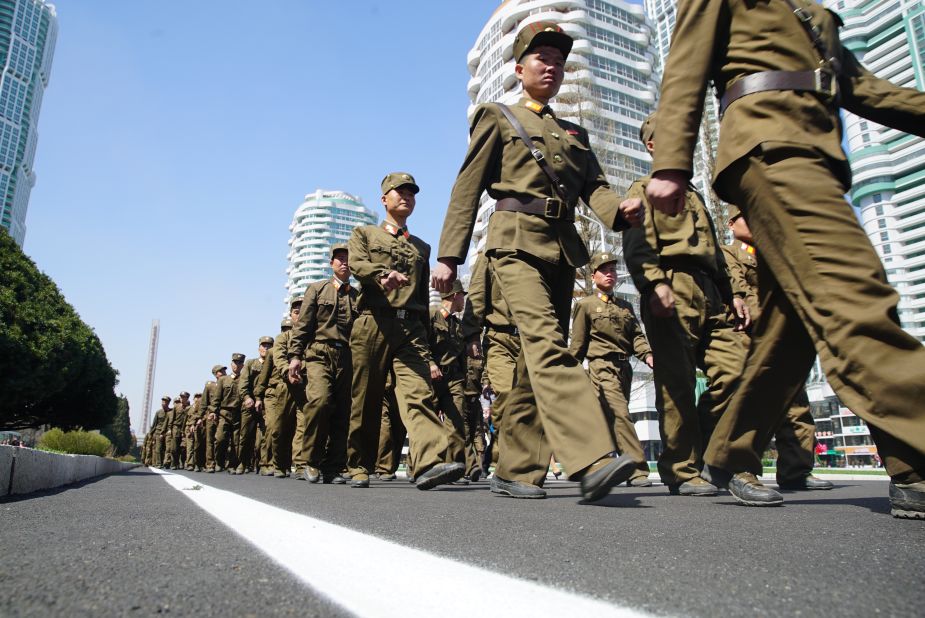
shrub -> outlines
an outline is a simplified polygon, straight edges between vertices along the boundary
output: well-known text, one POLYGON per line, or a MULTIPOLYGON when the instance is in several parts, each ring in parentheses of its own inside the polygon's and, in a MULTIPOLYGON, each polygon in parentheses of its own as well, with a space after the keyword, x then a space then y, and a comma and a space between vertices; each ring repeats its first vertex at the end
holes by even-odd
POLYGON ((105 456, 111 451, 112 444, 104 435, 79 430, 66 432, 56 428, 44 433, 39 441, 38 448, 42 450, 73 454, 105 456))

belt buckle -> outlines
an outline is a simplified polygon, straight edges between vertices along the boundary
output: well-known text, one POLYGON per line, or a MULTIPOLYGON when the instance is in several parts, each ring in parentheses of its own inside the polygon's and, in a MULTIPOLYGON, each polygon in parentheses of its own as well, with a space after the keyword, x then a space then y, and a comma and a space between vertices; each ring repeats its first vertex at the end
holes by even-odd
POLYGON ((398 319, 406 319, 408 313, 406 309, 399 309, 397 310, 396 310, 395 314, 398 319))
POLYGON ((827 96, 833 99, 837 96, 837 80, 832 72, 821 67, 814 70, 814 84, 816 92, 827 96))
POLYGON ((554 198, 546 198, 545 211, 544 216, 548 218, 558 219, 562 218, 562 208, 563 204, 561 200, 554 198))

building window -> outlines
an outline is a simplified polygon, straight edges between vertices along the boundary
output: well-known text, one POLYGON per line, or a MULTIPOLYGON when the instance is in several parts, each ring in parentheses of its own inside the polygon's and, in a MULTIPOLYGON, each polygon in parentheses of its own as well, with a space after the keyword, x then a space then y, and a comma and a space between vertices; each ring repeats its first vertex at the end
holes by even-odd
POLYGON ((883 206, 878 204, 875 208, 875 212, 876 216, 881 217, 883 216, 884 212, 883 206))
POLYGON ((887 241, 889 240, 889 236, 887 231, 886 233, 885 231, 880 233, 880 240, 883 241, 887 241))
POLYGON ((878 225, 879 229, 886 229, 887 226, 886 223, 885 219, 879 219, 878 221, 878 225))
POLYGON ((883 249, 882 250, 884 254, 890 254, 891 252, 891 246, 889 243, 883 245, 883 249))
POLYGON ((874 193, 872 197, 874 203, 880 203, 882 200, 882 195, 878 193, 874 193))

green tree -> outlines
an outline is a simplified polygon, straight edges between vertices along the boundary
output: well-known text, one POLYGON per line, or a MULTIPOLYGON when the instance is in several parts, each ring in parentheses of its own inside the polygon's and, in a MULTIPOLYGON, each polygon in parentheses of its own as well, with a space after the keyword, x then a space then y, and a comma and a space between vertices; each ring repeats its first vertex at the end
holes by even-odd
POLYGON ((118 457, 128 454, 132 447, 134 438, 131 432, 129 410, 129 403, 126 397, 120 394, 117 399, 117 412, 112 422, 101 430, 102 435, 106 436, 111 442, 114 448, 114 455, 118 457))
POLYGON ((64 298, 52 280, 41 272, 4 230, 0 227, 0 394, 0 430, 52 425, 66 429, 75 428, 98 429, 110 423, 117 412, 117 399, 113 390, 117 382, 117 373, 109 363, 100 340, 64 298))

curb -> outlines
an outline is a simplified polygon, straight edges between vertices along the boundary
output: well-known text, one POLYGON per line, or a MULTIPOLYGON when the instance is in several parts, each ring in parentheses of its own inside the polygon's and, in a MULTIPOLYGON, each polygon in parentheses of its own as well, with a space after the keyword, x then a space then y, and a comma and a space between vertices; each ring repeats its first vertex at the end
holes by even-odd
POLYGON ((52 453, 26 448, 7 446, 0 446, 0 496, 29 494, 36 491, 55 488, 97 477, 131 469, 141 464, 122 462, 89 455, 72 455, 52 453))

